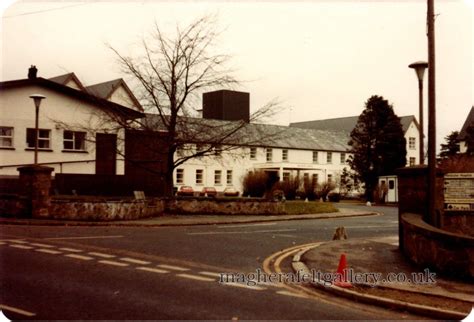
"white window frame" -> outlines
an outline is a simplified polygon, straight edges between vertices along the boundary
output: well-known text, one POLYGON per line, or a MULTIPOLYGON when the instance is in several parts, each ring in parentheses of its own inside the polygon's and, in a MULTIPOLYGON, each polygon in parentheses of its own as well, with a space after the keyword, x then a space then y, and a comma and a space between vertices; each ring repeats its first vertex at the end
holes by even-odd
POLYGON ((346 153, 342 152, 341 154, 340 152, 340 164, 346 164, 347 162, 347 157, 346 153))
POLYGON ((63 150, 66 151, 86 151, 86 139, 87 133, 85 132, 64 130, 63 135, 63 150), (84 136, 82 142, 82 148, 78 148, 75 146, 77 142, 76 141, 76 136, 80 134, 84 136), (73 146, 73 148, 72 149, 68 148, 65 147, 66 142, 71 142, 73 146), (66 139, 66 137, 65 137, 67 132, 71 133, 72 135, 72 139, 66 139))
MULTIPOLYGON (((38 132, 38 150, 51 150, 51 130, 49 129, 39 129, 38 132), (41 147, 41 142, 47 142, 47 147, 41 147), (43 136, 41 135, 47 132, 48 136, 48 137, 43 136)), ((33 133, 32 137, 36 136, 34 135, 35 129, 33 128, 27 128, 26 143, 28 149, 34 149, 35 147, 35 142, 31 142, 31 146, 28 141, 28 133, 29 131, 33 131, 33 133)))
POLYGON ((409 160, 409 166, 413 166, 416 165, 416 158, 414 157, 410 157, 409 160))
POLYGON ((195 176, 195 181, 196 185, 203 185, 204 183, 204 170, 202 169, 196 169, 195 176))
POLYGON ((313 163, 317 164, 318 162, 319 164, 319 156, 318 151, 312 151, 312 159, 313 163))
POLYGON ((0 126, 0 148, 13 148, 14 146, 14 128, 12 127, 4 126, 0 126), (3 134, 4 131, 10 131, 10 135, 6 134, 3 134), (10 141, 10 145, 6 145, 3 143, 8 141, 10 141))
POLYGON ((290 179, 291 173, 287 171, 285 171, 284 173, 283 171, 283 176, 282 180, 285 181, 289 181, 290 179))
POLYGON ((409 149, 412 150, 416 150, 416 138, 414 137, 409 137, 409 149))
POLYGON ((326 158, 327 164, 332 164, 332 152, 327 152, 327 160, 326 158))
POLYGON ((180 184, 180 185, 184 184, 184 169, 180 168, 176 170, 176 184, 180 184))
POLYGON ((273 149, 271 148, 266 148, 266 160, 267 162, 271 162, 273 159, 273 149))
POLYGON ((283 149, 282 152, 282 161, 284 162, 288 162, 289 160, 289 150, 287 149, 283 149))
POLYGON ((217 185, 221 185, 222 183, 222 170, 215 170, 214 173, 214 184, 217 185))
POLYGON ((226 175, 226 183, 228 186, 232 186, 233 184, 233 170, 227 170, 226 175))
POLYGON ((252 160, 256 160, 257 158, 257 148, 255 147, 251 147, 250 150, 250 159, 252 160))

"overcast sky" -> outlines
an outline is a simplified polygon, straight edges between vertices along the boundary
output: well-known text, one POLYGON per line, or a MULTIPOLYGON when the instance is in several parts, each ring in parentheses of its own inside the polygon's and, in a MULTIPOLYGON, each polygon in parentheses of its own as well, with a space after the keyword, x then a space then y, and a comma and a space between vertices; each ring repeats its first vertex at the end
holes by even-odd
MULTIPOLYGON (((304 1, 300 2, 240 1, 233 2, 221 1, 44 1, 14 1, 2 12, 0 77, 2 81, 26 78, 28 68, 32 63, 39 68, 39 76, 47 78, 74 71, 85 86, 121 77, 128 79, 120 72, 114 55, 104 44, 109 43, 125 55, 152 29, 155 20, 166 31, 178 24, 184 25, 205 14, 218 14, 218 28, 223 30, 217 50, 232 56, 231 67, 236 69, 236 76, 245 82, 237 90, 250 92, 252 111, 277 96, 286 108, 277 116, 273 123, 286 125, 291 122, 359 115, 363 110, 365 101, 372 95, 380 95, 389 100, 398 115, 418 115, 418 90, 415 72, 407 67, 412 61, 427 60, 426 1, 304 1)), ((435 1, 436 22, 437 104, 438 146, 451 131, 460 130, 474 101, 473 30, 473 0, 446 1, 435 1)), ((427 75, 425 75, 425 109, 427 105, 427 75)))

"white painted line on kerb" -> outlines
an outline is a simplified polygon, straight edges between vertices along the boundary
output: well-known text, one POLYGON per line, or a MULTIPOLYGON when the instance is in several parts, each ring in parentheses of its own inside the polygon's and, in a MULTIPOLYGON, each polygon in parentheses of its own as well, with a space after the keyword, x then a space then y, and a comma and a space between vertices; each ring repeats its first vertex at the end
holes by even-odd
POLYGON ((49 245, 38 243, 30 243, 30 245, 44 248, 53 248, 56 246, 49 245))
POLYGON ((202 271, 198 273, 200 273, 200 274, 213 277, 219 277, 220 279, 221 275, 222 274, 218 273, 204 271, 202 271))
POLYGON ((113 258, 117 256, 113 255, 107 254, 96 252, 89 252, 88 254, 99 257, 106 258, 113 258))
POLYGON ((189 271, 189 269, 187 268, 180 267, 171 265, 161 264, 156 266, 166 269, 178 271, 189 271))
POLYGON ((66 237, 48 238, 44 238, 44 240, 63 240, 86 239, 100 239, 117 238, 121 238, 124 236, 120 235, 115 235, 117 236, 92 236, 74 237, 66 237))
POLYGON ((257 291, 265 290, 265 288, 258 286, 254 286, 243 284, 237 283, 231 282, 233 283, 222 283, 222 285, 238 287, 243 288, 254 290, 259 290, 257 291))
POLYGON ((279 291, 275 293, 288 296, 301 298, 305 298, 307 297, 301 294, 291 292, 287 291, 279 291))
POLYGON ((123 267, 128 266, 130 265, 128 264, 114 261, 102 260, 98 262, 104 264, 108 265, 117 266, 123 267))
POLYGON ((120 260, 134 264, 138 264, 145 265, 152 263, 151 262, 139 260, 131 258, 124 257, 126 258, 120 258, 120 260))
POLYGON ((44 253, 58 255, 56 254, 61 254, 62 252, 54 250, 48 249, 35 249, 36 252, 39 252, 44 253))
POLYGON ((216 280, 207 277, 197 276, 199 275, 185 274, 179 274, 175 275, 177 276, 189 279, 201 281, 213 282, 216 280))
POLYGON ((274 223, 260 223, 250 224, 232 225, 226 225, 218 226, 217 228, 223 229, 228 228, 236 228, 245 227, 262 226, 272 226, 277 224, 273 222, 274 223))
POLYGON ((139 270, 151 272, 155 273, 164 274, 169 273, 169 271, 160 269, 153 268, 147 267, 138 267, 135 269, 139 270))
POLYGON ((211 235, 230 234, 245 234, 266 233, 286 232, 295 231, 298 229, 276 229, 274 230, 265 230, 245 231, 221 231, 203 232, 189 233, 186 235, 211 235))
POLYGON ((0 304, 0 309, 16 313, 22 315, 30 317, 34 316, 37 314, 28 311, 13 307, 2 304, 0 304))
POLYGON ((84 252, 82 250, 71 248, 59 248, 60 250, 70 252, 76 253, 80 252, 84 252))
POLYGON ((76 259, 85 260, 93 260, 94 258, 87 256, 80 255, 74 254, 68 254, 64 256, 67 257, 68 257, 76 259))
POLYGON ((24 245, 20 245, 12 244, 9 246, 12 247, 22 249, 31 249, 34 247, 24 245))

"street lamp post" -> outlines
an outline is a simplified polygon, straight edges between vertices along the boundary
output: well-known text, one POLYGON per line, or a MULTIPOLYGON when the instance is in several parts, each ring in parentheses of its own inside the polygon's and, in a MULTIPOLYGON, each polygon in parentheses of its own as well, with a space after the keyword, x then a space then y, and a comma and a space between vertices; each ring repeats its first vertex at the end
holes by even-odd
POLYGON ((44 95, 38 94, 33 94, 29 96, 29 97, 33 99, 35 106, 35 139, 34 160, 34 165, 38 165, 38 146, 39 126, 39 108, 42 100, 46 98, 44 95))
POLYGON ((424 143, 423 145, 424 137, 424 130, 423 107, 423 79, 425 70, 428 66, 428 63, 423 61, 418 61, 407 66, 414 69, 417 75, 418 80, 419 96, 419 134, 420 132, 419 146, 420 152, 419 150, 420 165, 424 164, 424 143))

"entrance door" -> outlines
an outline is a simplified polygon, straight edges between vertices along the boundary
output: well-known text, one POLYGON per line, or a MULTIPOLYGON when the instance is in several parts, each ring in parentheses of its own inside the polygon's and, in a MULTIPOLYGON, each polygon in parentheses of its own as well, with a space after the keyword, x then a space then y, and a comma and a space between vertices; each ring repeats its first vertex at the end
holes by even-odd
POLYGON ((116 162, 117 140, 117 135, 112 134, 96 133, 96 174, 101 174, 116 175, 116 162))

